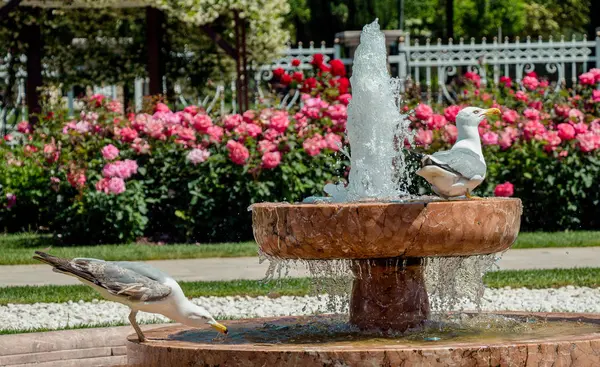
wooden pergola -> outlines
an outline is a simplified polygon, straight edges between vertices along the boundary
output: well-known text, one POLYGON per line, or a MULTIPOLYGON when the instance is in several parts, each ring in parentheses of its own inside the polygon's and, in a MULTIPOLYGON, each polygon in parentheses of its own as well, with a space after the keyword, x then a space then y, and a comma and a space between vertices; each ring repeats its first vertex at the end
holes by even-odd
MULTIPOLYGON (((165 13, 159 9, 149 6, 142 1, 130 0, 121 1, 118 7, 143 7, 146 11, 146 29, 147 61, 146 68, 149 79, 149 95, 158 95, 163 93, 163 79, 166 73, 165 58, 162 51, 165 47, 163 26, 165 22, 165 13)), ((201 25, 200 30, 206 33, 225 53, 236 61, 236 67, 237 103, 241 112, 247 110, 249 102, 248 93, 246 34, 246 23, 239 15, 238 11, 233 11, 235 22, 235 46, 229 43, 209 25, 201 25)), ((41 51, 43 46, 41 30, 39 24, 26 25, 20 36, 23 42, 27 45, 26 54, 27 58, 26 69, 27 73, 26 86, 26 102, 28 109, 31 123, 36 123, 34 115, 41 112, 40 99, 40 88, 43 84, 41 51)), ((39 12, 44 9, 61 8, 91 8, 88 3, 84 5, 68 0, 8 0, 0 9, 0 21, 6 17, 19 6, 33 7, 32 12, 39 12)))

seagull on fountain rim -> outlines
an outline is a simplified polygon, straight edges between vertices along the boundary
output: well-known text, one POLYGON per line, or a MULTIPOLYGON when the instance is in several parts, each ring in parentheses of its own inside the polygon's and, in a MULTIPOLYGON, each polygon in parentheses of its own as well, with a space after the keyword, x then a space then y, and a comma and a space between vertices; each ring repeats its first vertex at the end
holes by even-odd
POLYGON ((436 152, 430 155, 417 153, 421 158, 421 167, 416 173, 427 180, 436 194, 445 199, 462 196, 473 198, 470 193, 485 180, 487 168, 482 152, 481 144, 478 127, 481 122, 488 116, 502 113, 498 108, 485 109, 474 107, 466 107, 459 112, 456 117, 456 124, 458 131, 458 137, 456 142, 450 150, 436 152))

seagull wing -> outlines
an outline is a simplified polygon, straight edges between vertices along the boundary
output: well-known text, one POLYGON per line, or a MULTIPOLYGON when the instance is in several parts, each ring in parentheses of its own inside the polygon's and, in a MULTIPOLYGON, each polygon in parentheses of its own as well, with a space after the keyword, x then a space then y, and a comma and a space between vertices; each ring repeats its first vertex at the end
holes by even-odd
POLYGON ((470 180, 476 178, 478 175, 481 179, 485 178, 486 172, 486 165, 481 160, 478 154, 468 149, 458 148, 447 151, 441 151, 425 157, 423 160, 423 166, 430 165, 435 165, 446 170, 457 174, 470 180))
POLYGON ((53 266, 55 271, 74 276, 85 282, 104 289, 114 296, 126 299, 132 302, 158 301, 169 296, 171 292, 171 287, 162 283, 158 279, 153 279, 133 269, 117 265, 119 264, 96 259, 80 258, 70 260, 58 258, 42 252, 36 251, 34 258, 53 266))

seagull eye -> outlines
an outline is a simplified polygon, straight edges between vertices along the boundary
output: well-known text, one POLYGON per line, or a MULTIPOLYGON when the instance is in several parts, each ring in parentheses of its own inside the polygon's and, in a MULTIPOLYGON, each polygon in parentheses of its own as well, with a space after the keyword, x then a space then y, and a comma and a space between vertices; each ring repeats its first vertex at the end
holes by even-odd
POLYGON ((474 114, 478 114, 482 111, 478 110, 474 110, 473 112, 474 114))

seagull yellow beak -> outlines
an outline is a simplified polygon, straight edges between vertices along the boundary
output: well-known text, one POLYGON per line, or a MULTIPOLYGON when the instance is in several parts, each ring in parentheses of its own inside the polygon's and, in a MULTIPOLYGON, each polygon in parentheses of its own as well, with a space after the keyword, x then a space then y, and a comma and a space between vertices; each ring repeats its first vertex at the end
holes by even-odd
POLYGON ((496 108, 491 108, 486 110, 481 114, 486 116, 495 115, 500 115, 501 113, 500 109, 496 108))
POLYGON ((211 325, 213 328, 220 332, 227 335, 228 331, 227 327, 217 322, 216 323, 211 325))

